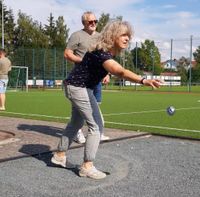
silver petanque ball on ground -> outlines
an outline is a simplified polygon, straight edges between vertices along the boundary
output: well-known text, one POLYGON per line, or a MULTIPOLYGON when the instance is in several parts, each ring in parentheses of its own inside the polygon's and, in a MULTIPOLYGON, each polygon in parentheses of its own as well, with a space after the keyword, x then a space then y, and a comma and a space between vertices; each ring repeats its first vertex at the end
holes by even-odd
POLYGON ((166 110, 169 116, 170 114, 170 116, 174 115, 175 111, 175 107, 171 106, 167 107, 167 110, 166 110))

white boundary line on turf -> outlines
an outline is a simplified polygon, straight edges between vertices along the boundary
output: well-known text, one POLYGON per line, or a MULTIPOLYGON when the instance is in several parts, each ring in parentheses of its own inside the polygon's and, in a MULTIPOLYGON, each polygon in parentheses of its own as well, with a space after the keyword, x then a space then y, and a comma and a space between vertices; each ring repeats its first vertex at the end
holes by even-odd
MULTIPOLYGON (((162 110, 153 110, 145 111, 131 112, 127 112, 117 113, 103 114, 103 116, 111 116, 126 115, 135 114, 150 113, 154 113, 166 111, 167 110, 160 109, 162 110)), ((190 107, 188 108, 176 108, 176 111, 185 110, 190 110, 194 109, 195 110, 200 109, 200 107, 190 107)))
POLYGON ((32 117, 44 117, 48 118, 63 119, 70 119, 70 117, 66 117, 54 116, 45 115, 39 114, 31 114, 21 113, 13 112, 3 111, 3 113, 11 114, 20 115, 32 117))
POLYGON ((153 126, 138 124, 131 124, 125 123, 113 122, 105 121, 105 123, 113 124, 117 125, 132 126, 136 126, 143 127, 152 128, 165 129, 169 130, 182 131, 186 131, 191 132, 200 133, 200 130, 196 130, 184 129, 175 128, 167 127, 159 126, 155 126, 151 125, 153 126))
MULTIPOLYGON (((168 127, 158 126, 154 126, 138 124, 131 124, 125 123, 115 122, 105 121, 105 123, 110 124, 118 125, 131 126, 136 126, 150 128, 154 128, 163 129, 170 130, 181 131, 185 131, 197 133, 200 133, 200 131, 198 130, 183 129, 175 128, 168 127)), ((33 114, 18 113, 14 112, 9 112, 3 111, 3 113, 13 114, 20 115, 28 116, 41 117, 53 118, 58 119, 64 119, 62 120, 70 119, 70 117, 66 117, 52 116, 47 115, 33 114)))
POLYGON ((113 116, 124 115, 137 114, 148 113, 152 113, 165 111, 167 110, 148 110, 150 111, 145 111, 131 112, 127 112, 117 113, 103 114, 103 116, 113 116))

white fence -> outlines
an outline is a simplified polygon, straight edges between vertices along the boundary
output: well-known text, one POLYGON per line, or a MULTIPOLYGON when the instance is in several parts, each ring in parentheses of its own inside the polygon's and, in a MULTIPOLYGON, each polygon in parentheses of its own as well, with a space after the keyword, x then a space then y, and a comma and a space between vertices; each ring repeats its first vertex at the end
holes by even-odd
POLYGON ((40 87, 46 85, 44 86, 52 87, 57 86, 55 87, 62 86, 62 80, 45 80, 45 81, 41 79, 36 79, 38 80, 28 80, 28 85, 29 87, 36 86, 40 87))
MULTIPOLYGON (((148 79, 159 79, 163 81, 164 82, 163 85, 166 86, 180 86, 181 84, 181 77, 179 76, 156 76, 155 76, 148 75, 143 77, 146 77, 148 79)), ((125 86, 132 86, 139 85, 141 84, 136 84, 132 82, 128 81, 125 81, 125 86)))

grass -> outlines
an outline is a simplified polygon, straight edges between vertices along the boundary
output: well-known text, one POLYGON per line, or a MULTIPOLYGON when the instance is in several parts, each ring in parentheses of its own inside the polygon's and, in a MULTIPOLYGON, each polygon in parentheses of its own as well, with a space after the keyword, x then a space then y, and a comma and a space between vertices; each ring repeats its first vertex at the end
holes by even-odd
MULTIPOLYGON (((103 101, 101 105, 101 109, 105 120, 105 127, 118 128, 126 130, 141 131, 158 134, 165 135, 185 137, 200 139, 200 123, 199 119, 200 107, 200 94, 196 93, 185 93, 142 91, 111 91, 103 90, 103 101), (176 113, 172 116, 167 115, 166 108, 171 105, 176 108, 176 113)), ((10 116, 27 118, 61 122, 66 122, 69 118, 71 109, 69 101, 64 97, 64 93, 60 90, 52 90, 50 91, 46 90, 44 91, 16 92, 7 92, 7 108, 6 112, 0 112, 0 116, 10 116)))
MULTIPOLYGON (((182 92, 189 93, 187 92, 196 93, 200 93, 200 86, 198 85, 189 86, 187 85, 184 85, 180 86, 162 86, 162 88, 155 90, 158 92, 182 92)), ((131 90, 131 91, 134 90, 151 91, 152 89, 152 88, 145 86, 119 86, 109 85, 103 88, 105 89, 109 89, 124 90, 128 90, 126 91, 131 90)))

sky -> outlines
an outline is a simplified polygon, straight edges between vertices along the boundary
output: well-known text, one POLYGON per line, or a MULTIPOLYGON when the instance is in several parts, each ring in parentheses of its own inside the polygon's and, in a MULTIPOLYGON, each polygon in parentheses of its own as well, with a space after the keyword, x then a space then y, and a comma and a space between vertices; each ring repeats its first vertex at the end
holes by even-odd
POLYGON ((191 46, 193 53, 199 45, 200 47, 200 0, 168 0, 166 1, 160 0, 85 0, 2 0, 8 9, 11 8, 16 18, 19 10, 24 13, 32 17, 32 19, 42 23, 43 25, 48 24, 47 20, 51 12, 56 20, 59 16, 63 16, 68 28, 70 28, 70 34, 82 28, 81 19, 83 12, 88 11, 94 12, 97 18, 101 16, 102 13, 106 14, 109 13, 111 17, 122 16, 124 20, 129 21, 133 27, 134 31, 134 35, 131 46, 134 47, 136 42, 140 45, 146 39, 154 40, 155 44, 159 49, 161 54, 161 58, 163 61, 172 57, 177 59, 182 56, 189 57, 191 46))

